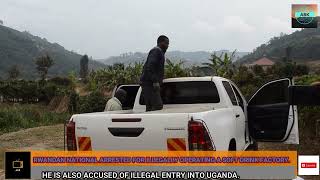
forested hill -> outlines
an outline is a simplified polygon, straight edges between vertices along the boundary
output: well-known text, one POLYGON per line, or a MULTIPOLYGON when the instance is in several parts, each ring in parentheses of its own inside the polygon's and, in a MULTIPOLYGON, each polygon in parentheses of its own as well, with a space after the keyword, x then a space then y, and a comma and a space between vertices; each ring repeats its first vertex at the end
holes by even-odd
MULTIPOLYGON (((54 60, 54 65, 50 68, 48 73, 49 77, 57 75, 67 75, 70 71, 74 71, 78 74, 80 67, 80 61, 81 55, 67 50, 63 47, 56 43, 52 43, 48 42, 45 38, 41 38, 33 35, 27 32, 22 32, 0 25, 0 78, 5 80, 8 76, 7 73, 9 68, 17 64, 21 73, 20 78, 34 78, 38 77, 36 67, 34 63, 34 59, 39 56, 48 53, 54 60)), ((94 61, 89 61, 89 69, 95 69, 99 67, 103 67, 104 64, 94 61)))
POLYGON ((291 57, 294 61, 301 62, 316 60, 320 60, 320 31, 319 27, 314 29, 304 29, 296 31, 291 34, 287 35, 283 34, 278 37, 274 37, 270 39, 267 43, 263 44, 258 47, 251 53, 241 58, 239 62, 251 62, 256 60, 260 58, 265 55, 266 56, 272 58, 276 60, 281 60, 285 56, 287 51, 288 51, 291 57))

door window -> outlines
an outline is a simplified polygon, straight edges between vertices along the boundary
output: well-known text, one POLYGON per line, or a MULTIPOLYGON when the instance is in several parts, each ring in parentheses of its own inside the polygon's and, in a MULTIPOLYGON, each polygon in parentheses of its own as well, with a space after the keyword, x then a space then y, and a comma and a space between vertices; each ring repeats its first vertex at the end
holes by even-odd
POLYGON ((263 88, 259 90, 250 101, 250 105, 264 105, 271 104, 284 103, 288 103, 288 95, 289 93, 288 88, 289 84, 289 80, 284 80, 286 81, 282 81, 274 82, 272 83, 262 87, 263 88))
POLYGON ((226 81, 221 82, 223 83, 224 88, 225 88, 228 95, 232 103, 232 104, 237 106, 238 105, 235 94, 234 93, 231 86, 230 87, 230 83, 226 81))
POLYGON ((237 89, 233 84, 231 84, 234 92, 235 92, 235 93, 237 97, 238 103, 239 105, 242 109, 244 112, 244 105, 242 97, 240 94, 240 93, 237 89))

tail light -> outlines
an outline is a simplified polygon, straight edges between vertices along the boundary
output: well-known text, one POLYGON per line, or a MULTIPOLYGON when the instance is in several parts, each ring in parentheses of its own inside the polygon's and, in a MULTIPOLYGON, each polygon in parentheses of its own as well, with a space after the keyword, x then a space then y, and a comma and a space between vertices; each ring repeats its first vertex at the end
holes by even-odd
POLYGON ((77 149, 76 139, 75 132, 75 121, 74 123, 72 119, 71 122, 70 120, 66 127, 67 133, 66 131, 67 139, 67 149, 70 151, 76 151, 77 149))
POLYGON ((188 136, 189 150, 192 151, 210 151, 215 150, 215 148, 212 142, 209 134, 203 121, 196 121, 192 119, 188 122, 188 136))

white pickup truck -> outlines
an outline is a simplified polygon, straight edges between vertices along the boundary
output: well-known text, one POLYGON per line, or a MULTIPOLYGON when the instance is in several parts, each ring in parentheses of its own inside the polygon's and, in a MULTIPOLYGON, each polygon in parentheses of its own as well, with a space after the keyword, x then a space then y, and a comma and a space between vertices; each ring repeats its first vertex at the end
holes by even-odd
POLYGON ((299 144, 297 107, 289 104, 289 98, 288 87, 292 84, 290 79, 282 79, 270 82, 261 87, 253 96, 248 103, 235 84, 226 78, 215 77, 189 77, 165 79, 161 88, 161 95, 165 106, 162 110, 146 112, 143 98, 139 85, 123 85, 118 87, 127 91, 128 95, 127 100, 123 105, 126 110, 73 115, 66 126, 67 146, 68 150, 88 151, 93 150, 161 150, 176 151, 215 150, 245 150, 259 141, 269 141, 295 144, 299 144))

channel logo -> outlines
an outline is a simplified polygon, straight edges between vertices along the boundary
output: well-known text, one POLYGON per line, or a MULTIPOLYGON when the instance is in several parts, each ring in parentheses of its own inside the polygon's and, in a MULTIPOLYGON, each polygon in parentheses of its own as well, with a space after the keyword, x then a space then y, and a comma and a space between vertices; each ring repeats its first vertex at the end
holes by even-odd
POLYGON ((291 16, 292 24, 292 28, 317 28, 318 22, 317 16, 318 12, 318 9, 317 4, 292 4, 292 11, 291 16))
POLYGON ((5 152, 5 179, 30 179, 31 175, 31 156, 30 152, 5 152))
POLYGON ((298 166, 298 174, 301 175, 319 175, 319 156, 299 155, 298 160, 299 165, 298 166))
POLYGON ((12 164, 12 168, 16 170, 14 171, 20 171, 20 169, 23 169, 23 161, 17 160, 18 161, 13 161, 12 164))

